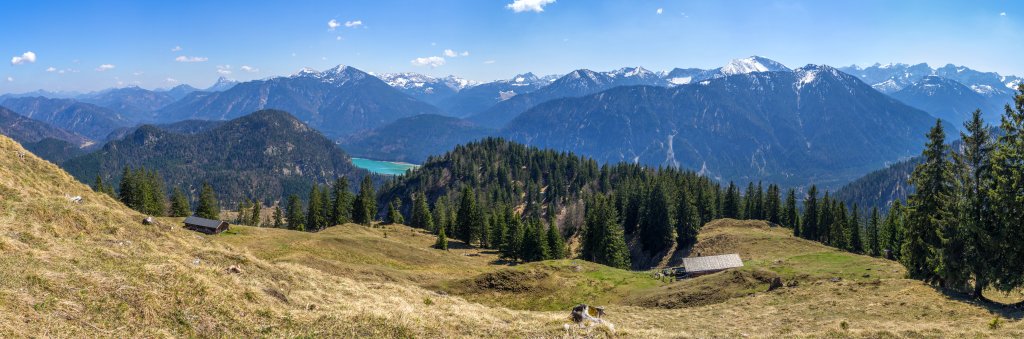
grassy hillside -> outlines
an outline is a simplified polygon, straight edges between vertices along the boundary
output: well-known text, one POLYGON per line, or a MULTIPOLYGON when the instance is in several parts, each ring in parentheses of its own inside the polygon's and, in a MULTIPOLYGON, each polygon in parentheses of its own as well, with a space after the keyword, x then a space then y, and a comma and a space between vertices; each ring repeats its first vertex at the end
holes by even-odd
POLYGON ((347 337, 549 337, 612 334, 625 337, 926 337, 1024 337, 1020 311, 991 308, 948 297, 921 283, 901 278, 902 270, 894 263, 841 252, 789 236, 787 232, 758 222, 719 220, 704 227, 693 253, 710 254, 738 251, 748 264, 745 268, 678 282, 655 281, 648 272, 631 272, 573 260, 541 262, 511 267, 501 265, 493 254, 459 246, 448 252, 429 249, 433 236, 400 225, 381 228, 345 225, 316 234, 235 226, 229 233, 209 237, 181 229, 177 219, 159 219, 156 225, 141 225, 141 216, 106 196, 93 193, 57 167, 30 154, 18 158, 23 149, 8 138, 0 138, 0 294, 0 337, 52 336, 61 337, 165 336, 250 337, 342 336, 347 337), (615 329, 565 330, 567 312, 564 306, 579 302, 605 306, 615 329), (779 277, 788 286, 768 292, 764 280, 779 277), (82 203, 70 203, 67 196, 83 196, 82 203), (226 270, 235 264, 241 273, 226 270), (999 326, 989 326, 998 317, 999 326))

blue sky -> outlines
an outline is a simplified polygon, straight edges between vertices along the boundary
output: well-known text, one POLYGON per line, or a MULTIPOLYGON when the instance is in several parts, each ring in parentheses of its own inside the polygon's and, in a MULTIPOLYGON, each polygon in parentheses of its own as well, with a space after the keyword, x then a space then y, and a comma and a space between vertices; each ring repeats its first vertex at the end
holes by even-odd
POLYGON ((342 63, 372 72, 412 71, 432 75, 452 74, 479 81, 507 78, 529 70, 538 74, 564 73, 579 68, 602 70, 638 65, 655 71, 681 67, 715 68, 737 58, 760 54, 795 68, 809 63, 839 66, 895 62, 963 65, 980 70, 1024 76, 1024 1, 666 1, 528 0, 376 1, 6 1, 0 14, 0 55, 10 60, 0 72, 0 93, 28 91, 38 89, 84 91, 131 85, 154 88, 184 83, 206 88, 222 75, 241 81, 290 74, 305 66, 322 70, 342 63))

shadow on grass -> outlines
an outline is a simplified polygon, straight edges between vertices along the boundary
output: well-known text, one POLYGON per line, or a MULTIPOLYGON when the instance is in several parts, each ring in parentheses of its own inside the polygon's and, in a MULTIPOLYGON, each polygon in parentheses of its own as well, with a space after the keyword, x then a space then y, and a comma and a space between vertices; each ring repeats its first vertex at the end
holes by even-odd
POLYGON ((1011 304, 1005 304, 989 300, 981 300, 976 298, 972 295, 960 292, 950 290, 937 286, 931 286, 937 292, 942 294, 948 299, 975 306, 986 309, 991 313, 1006 319, 1021 320, 1024 316, 1024 301, 1011 304))

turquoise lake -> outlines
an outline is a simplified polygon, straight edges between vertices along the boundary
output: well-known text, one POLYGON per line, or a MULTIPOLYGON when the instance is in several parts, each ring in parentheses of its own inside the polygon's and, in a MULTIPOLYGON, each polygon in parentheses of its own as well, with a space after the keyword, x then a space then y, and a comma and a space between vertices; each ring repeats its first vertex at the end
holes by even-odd
POLYGON ((406 170, 419 167, 419 165, 405 163, 373 160, 361 158, 352 158, 353 164, 358 167, 369 171, 375 173, 389 175, 397 175, 404 174, 406 170))

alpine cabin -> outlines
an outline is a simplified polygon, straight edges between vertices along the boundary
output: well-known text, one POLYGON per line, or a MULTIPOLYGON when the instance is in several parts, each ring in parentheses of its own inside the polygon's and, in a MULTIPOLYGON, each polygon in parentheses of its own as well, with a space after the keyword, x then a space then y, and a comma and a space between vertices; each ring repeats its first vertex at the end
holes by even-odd
POLYGON ((191 230, 208 234, 217 234, 222 232, 228 230, 229 226, 227 222, 202 218, 194 216, 189 216, 184 220, 185 228, 191 230))

